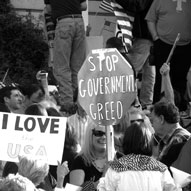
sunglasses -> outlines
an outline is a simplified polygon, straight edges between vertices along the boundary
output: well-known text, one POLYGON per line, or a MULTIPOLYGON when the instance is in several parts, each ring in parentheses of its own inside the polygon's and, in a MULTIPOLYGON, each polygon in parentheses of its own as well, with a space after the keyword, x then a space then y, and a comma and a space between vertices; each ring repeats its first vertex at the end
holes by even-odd
POLYGON ((94 136, 99 137, 103 137, 101 136, 106 135, 105 132, 93 129, 92 132, 94 136))
POLYGON ((130 120, 130 122, 131 124, 135 122, 140 122, 138 123, 144 122, 144 119, 136 119, 134 120, 130 120))

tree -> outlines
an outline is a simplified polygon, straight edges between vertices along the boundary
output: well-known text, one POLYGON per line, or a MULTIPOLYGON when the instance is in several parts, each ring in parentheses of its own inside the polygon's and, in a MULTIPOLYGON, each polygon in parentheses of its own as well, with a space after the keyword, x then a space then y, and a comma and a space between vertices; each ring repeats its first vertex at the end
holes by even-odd
POLYGON ((9 69, 8 78, 13 82, 21 84, 26 83, 32 83, 36 81, 36 75, 37 71, 48 68, 48 45, 44 39, 43 29, 38 28, 32 20, 33 19, 30 14, 26 16, 21 16, 17 15, 10 3, 10 0, 2 0, 0 3, 0 80, 2 79, 8 69, 9 69))

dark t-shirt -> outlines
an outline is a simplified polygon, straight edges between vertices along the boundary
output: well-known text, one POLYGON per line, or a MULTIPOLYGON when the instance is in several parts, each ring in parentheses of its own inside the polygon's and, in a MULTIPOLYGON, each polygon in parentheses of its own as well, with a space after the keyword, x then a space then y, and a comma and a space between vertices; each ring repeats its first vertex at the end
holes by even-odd
POLYGON ((102 176, 102 172, 100 172, 92 165, 89 166, 85 165, 83 158, 81 156, 77 156, 74 160, 74 161, 72 165, 71 171, 74 170, 80 169, 84 171, 85 175, 85 177, 84 182, 92 180, 95 182, 99 180, 102 176))
POLYGON ((52 16, 54 20, 59 17, 67 15, 76 14, 81 14, 81 6, 80 4, 86 0, 51 0, 48 2, 50 2, 52 10, 52 16))

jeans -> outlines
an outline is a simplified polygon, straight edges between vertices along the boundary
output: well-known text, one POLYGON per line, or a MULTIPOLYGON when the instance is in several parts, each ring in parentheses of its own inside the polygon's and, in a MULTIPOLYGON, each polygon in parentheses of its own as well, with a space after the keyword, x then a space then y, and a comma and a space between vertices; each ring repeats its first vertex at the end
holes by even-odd
POLYGON ((152 47, 152 43, 150 40, 144 39, 135 39, 134 43, 133 41, 133 46, 131 50, 129 52, 128 56, 135 70, 137 76, 139 72, 142 71, 142 81, 139 98, 142 106, 151 105, 153 102, 153 95, 155 80, 155 68, 154 66, 150 66, 148 56, 149 58, 150 50, 151 45, 152 47))
POLYGON ((85 31, 84 26, 84 22, 82 18, 65 18, 58 21, 56 26, 54 44, 54 54, 53 73, 56 80, 59 86, 60 100, 60 105, 68 105, 73 104, 74 98, 75 97, 74 92, 76 92, 78 85, 77 75, 85 59, 86 51, 85 31))

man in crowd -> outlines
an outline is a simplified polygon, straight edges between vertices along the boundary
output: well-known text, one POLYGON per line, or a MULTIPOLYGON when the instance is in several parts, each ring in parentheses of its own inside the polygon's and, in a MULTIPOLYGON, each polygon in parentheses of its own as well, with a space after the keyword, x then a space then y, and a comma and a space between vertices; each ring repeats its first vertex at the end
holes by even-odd
POLYGON ((151 114, 151 120, 153 127, 155 131, 155 135, 153 136, 154 146, 154 151, 153 155, 162 162, 168 166, 170 166, 177 158, 182 147, 189 138, 190 137, 190 133, 185 129, 180 126, 179 122, 180 118, 178 109, 173 103, 169 102, 161 102, 163 101, 155 103, 151 114))
POLYGON ((85 59, 86 49, 85 34, 84 23, 81 12, 87 9, 86 0, 66 0, 62 1, 58 0, 44 0, 46 7, 47 12, 51 13, 53 20, 56 24, 54 44, 54 53, 53 70, 54 76, 57 81, 59 86, 60 102, 61 107, 60 111, 65 112, 71 115, 76 113, 77 109, 76 101, 76 97, 78 85, 77 80, 77 75, 85 59))
POLYGON ((17 110, 21 109, 23 101, 23 96, 20 90, 16 87, 10 86, 6 86, 8 87, 2 87, 4 88, 0 89, 0 99, 1 107, 1 111, 15 113, 17 113, 17 110))
POLYGON ((134 20, 132 24, 132 33, 133 35, 132 46, 128 51, 128 56, 134 67, 137 76, 141 73, 142 80, 141 81, 141 86, 139 96, 140 101, 143 109, 149 109, 153 102, 153 95, 155 79, 155 67, 150 65, 150 60, 148 59, 150 54, 150 48, 153 44, 152 43, 152 39, 150 34, 145 19, 144 21, 145 16, 153 1, 154 0, 116 0, 116 2, 122 6, 127 13, 132 13, 134 16, 134 20))
POLYGON ((191 45, 191 1, 187 0, 183 1, 163 0, 154 0, 146 16, 148 28, 152 36, 154 42, 153 51, 154 59, 153 63, 156 67, 156 77, 154 91, 154 103, 160 100, 161 86, 161 80, 160 69, 164 62, 165 63, 172 48, 175 40, 179 32, 180 38, 175 49, 170 62, 171 66, 170 75, 172 83, 173 88, 180 93, 182 101, 180 108, 179 106, 180 111, 184 111, 186 108, 186 101, 184 100, 184 96, 186 88, 186 79, 187 73, 190 67, 191 59, 190 55, 191 45))

